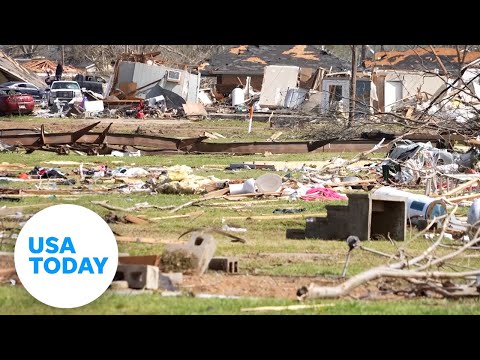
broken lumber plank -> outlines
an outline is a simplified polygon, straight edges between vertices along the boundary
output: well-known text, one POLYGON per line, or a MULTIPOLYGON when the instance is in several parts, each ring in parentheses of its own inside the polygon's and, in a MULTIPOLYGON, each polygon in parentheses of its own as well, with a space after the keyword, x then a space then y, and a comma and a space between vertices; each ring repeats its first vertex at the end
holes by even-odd
POLYGON ((270 141, 274 141, 280 137, 283 133, 282 131, 278 131, 269 138, 266 140, 270 142, 270 141))
POLYGON ((179 210, 192 205, 200 202, 205 201, 212 199, 215 199, 224 198, 224 195, 220 195, 222 196, 215 196, 207 198, 202 198, 193 200, 178 206, 171 210, 170 209, 170 213, 173 213, 178 211, 179 210))
POLYGON ((277 306, 268 306, 249 308, 241 308, 240 312, 263 312, 276 311, 295 310, 314 309, 319 308, 332 307, 336 305, 332 303, 328 304, 324 304, 304 305, 299 305, 277 306))
POLYGON ((409 107, 407 111, 405 116, 407 119, 411 119, 411 117, 415 109, 413 108, 415 107, 409 107))
POLYGON ((451 198, 448 199, 449 202, 459 202, 463 201, 468 200, 479 198, 480 198, 480 193, 475 193, 477 194, 473 194, 467 195, 459 196, 451 198))
POLYGON ((103 207, 109 210, 116 211, 124 211, 128 212, 129 211, 133 211, 133 208, 123 208, 111 205, 109 205, 107 200, 105 201, 91 201, 92 204, 98 205, 103 207))
POLYGON ((235 216, 223 217, 223 219, 228 220, 260 220, 258 221, 265 220, 273 220, 294 219, 312 217, 318 217, 325 216, 326 212, 322 213, 308 214, 298 214, 276 215, 269 215, 247 216, 235 216))
POLYGON ((135 216, 130 214, 128 214, 124 216, 124 219, 128 222, 138 225, 142 225, 149 224, 149 221, 135 216))
POLYGON ((197 211, 186 214, 180 215, 175 215, 160 217, 149 218, 150 221, 154 221, 165 220, 181 218, 186 218, 197 217, 203 214, 205 212, 203 211, 197 211))
POLYGON ((213 132, 211 133, 219 138, 227 138, 221 134, 220 134, 216 132, 213 132))
POLYGON ((116 240, 117 242, 134 243, 147 243, 151 244, 160 243, 160 242, 153 238, 136 237, 128 236, 116 236, 116 240))
POLYGON ((246 239, 240 237, 236 235, 234 235, 222 229, 220 229, 213 227, 200 227, 198 228, 193 228, 188 230, 180 235, 178 238, 179 239, 185 235, 193 232, 197 232, 206 233, 213 232, 229 237, 233 239, 232 242, 236 242, 247 243, 246 239))
POLYGON ((250 198, 258 198, 256 197, 270 196, 279 197, 283 194, 280 192, 271 192, 267 193, 258 193, 240 194, 224 196, 224 199, 231 201, 238 201, 250 198))
POLYGON ((104 200, 106 201, 91 201, 92 204, 98 205, 110 210, 117 211, 122 211, 126 212, 137 211, 141 209, 152 208, 153 208, 161 210, 169 210, 174 208, 174 206, 164 206, 148 205, 144 205, 138 204, 133 207, 127 208, 123 208, 115 206, 108 204, 108 200, 104 200))
MULTIPOLYGON (((265 200, 257 200, 243 201, 239 201, 234 205, 254 205, 258 204, 271 203, 271 206, 277 206, 277 205, 272 203, 274 203, 278 203, 280 201, 277 199, 269 199, 265 200)), ((197 206, 206 207, 229 207, 233 205, 228 202, 215 202, 213 203, 203 204, 197 206)))
POLYGON ((225 189, 221 189, 213 191, 212 191, 208 193, 203 196, 206 199, 208 199, 217 197, 225 195, 228 193, 229 193, 229 188, 223 188, 225 189))
POLYGON ((447 197, 453 195, 470 187, 476 184, 477 184, 477 187, 480 180, 480 178, 477 178, 470 180, 449 191, 442 195, 447 197))

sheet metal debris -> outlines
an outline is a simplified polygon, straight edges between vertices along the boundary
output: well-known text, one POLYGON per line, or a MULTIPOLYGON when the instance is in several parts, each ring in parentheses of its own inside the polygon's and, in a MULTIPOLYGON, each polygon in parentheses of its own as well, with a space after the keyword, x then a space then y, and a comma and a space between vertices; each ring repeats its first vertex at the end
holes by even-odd
POLYGON ((91 154, 106 153, 105 148, 111 146, 132 147, 137 150, 188 153, 224 153, 249 154, 269 152, 273 154, 292 153, 304 153, 314 151, 327 144, 333 140, 285 142, 257 142, 221 143, 203 142, 208 137, 204 136, 193 138, 172 138, 147 135, 114 133, 110 132, 111 123, 103 132, 91 132, 101 122, 97 122, 73 132, 61 133, 47 133, 43 124, 39 133, 1 133, 0 142, 4 147, 12 146, 24 148, 29 152, 36 150, 56 151, 60 153, 68 153, 72 150, 79 150, 91 154))

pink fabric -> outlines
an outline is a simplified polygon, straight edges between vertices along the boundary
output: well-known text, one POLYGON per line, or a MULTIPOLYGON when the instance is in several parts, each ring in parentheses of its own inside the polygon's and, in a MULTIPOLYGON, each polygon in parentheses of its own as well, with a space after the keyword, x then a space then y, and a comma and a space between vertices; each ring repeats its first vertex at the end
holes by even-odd
POLYGON ((338 199, 343 200, 345 200, 349 199, 345 196, 338 193, 334 190, 330 188, 316 187, 318 188, 314 188, 307 190, 306 195, 301 197, 302 200, 309 201, 334 200, 338 199))

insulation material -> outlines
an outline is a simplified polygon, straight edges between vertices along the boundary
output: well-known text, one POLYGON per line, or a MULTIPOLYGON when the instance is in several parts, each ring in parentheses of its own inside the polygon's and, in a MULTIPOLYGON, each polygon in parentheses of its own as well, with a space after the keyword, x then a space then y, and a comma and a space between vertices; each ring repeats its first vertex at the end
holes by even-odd
POLYGON ((260 106, 273 108, 278 107, 283 107, 288 90, 293 88, 297 88, 297 85, 300 68, 296 66, 282 66, 272 65, 270 66, 266 66, 264 72, 264 76, 260 98, 259 102, 260 106))
POLYGON ((370 95, 371 101, 378 101, 377 91, 375 83, 372 81, 370 86, 370 95))
POLYGON ((104 110, 104 105, 103 101, 99 100, 101 101, 87 101, 84 103, 85 109, 85 111, 90 112, 100 112, 104 110))

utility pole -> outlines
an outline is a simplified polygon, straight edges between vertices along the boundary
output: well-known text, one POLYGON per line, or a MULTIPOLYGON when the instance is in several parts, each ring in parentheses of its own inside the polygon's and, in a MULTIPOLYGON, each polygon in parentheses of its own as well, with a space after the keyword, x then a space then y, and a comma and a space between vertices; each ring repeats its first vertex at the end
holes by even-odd
POLYGON ((64 65, 65 61, 65 45, 61 45, 61 58, 62 66, 64 65))
POLYGON ((361 50, 360 61, 360 65, 362 66, 364 61, 366 57, 366 53, 367 47, 366 45, 361 45, 361 50))
POLYGON ((357 60, 357 56, 356 45, 351 45, 352 57, 351 81, 350 84, 350 96, 349 115, 348 126, 350 127, 353 125, 354 121, 355 108, 356 92, 356 78, 357 60))

